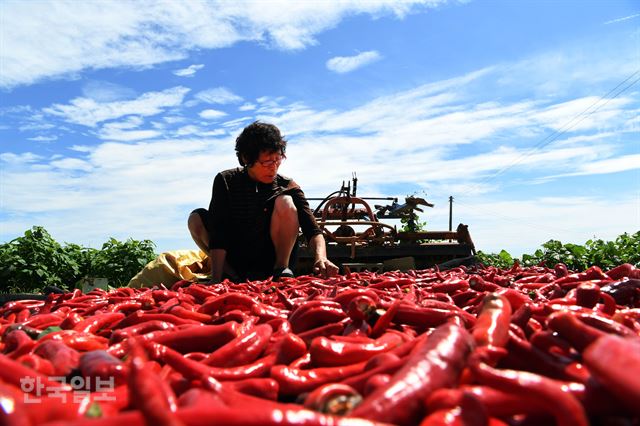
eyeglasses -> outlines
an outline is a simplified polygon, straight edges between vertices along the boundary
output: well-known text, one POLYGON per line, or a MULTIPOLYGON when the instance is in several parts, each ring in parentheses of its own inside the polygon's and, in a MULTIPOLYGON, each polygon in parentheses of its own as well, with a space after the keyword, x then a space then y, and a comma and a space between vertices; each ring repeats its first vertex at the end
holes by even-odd
POLYGON ((279 165, 286 159, 286 155, 280 155, 276 158, 278 159, 273 160, 257 161, 261 166, 266 167, 270 167, 274 165, 279 165))

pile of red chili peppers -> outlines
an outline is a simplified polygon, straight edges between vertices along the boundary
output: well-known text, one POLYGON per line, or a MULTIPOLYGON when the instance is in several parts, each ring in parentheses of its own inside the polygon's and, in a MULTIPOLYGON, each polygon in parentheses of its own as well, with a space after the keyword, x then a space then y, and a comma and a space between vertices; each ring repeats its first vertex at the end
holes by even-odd
POLYGON ((515 266, 508 270, 480 266, 379 273, 350 273, 325 280, 311 276, 263 281, 207 285, 181 281, 168 288, 161 284, 149 289, 122 288, 108 292, 100 290, 49 295, 45 301, 27 300, 9 302, 0 308, 0 425, 371 425, 376 424, 427 425, 640 425, 640 271, 627 263, 605 272, 596 266, 575 274, 560 263, 553 268, 515 266))

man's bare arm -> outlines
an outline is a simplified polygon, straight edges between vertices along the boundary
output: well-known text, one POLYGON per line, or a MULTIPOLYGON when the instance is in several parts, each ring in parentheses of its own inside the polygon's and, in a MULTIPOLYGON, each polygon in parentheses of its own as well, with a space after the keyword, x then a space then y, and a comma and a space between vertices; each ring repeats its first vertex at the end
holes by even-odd
POLYGON ((210 249, 209 252, 209 256, 211 260, 211 274, 213 283, 218 283, 222 280, 222 276, 224 271, 224 266, 226 258, 226 250, 222 249, 210 249))

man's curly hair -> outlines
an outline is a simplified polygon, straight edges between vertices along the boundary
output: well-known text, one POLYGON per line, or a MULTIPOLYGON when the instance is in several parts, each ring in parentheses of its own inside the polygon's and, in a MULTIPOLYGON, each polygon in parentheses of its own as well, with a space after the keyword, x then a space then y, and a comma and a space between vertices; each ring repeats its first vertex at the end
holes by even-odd
POLYGON ((280 131, 275 125, 261 122, 255 121, 243 129, 243 130, 236 140, 235 149, 240 165, 250 167, 259 159, 260 152, 264 151, 285 154, 287 141, 283 137, 280 131))

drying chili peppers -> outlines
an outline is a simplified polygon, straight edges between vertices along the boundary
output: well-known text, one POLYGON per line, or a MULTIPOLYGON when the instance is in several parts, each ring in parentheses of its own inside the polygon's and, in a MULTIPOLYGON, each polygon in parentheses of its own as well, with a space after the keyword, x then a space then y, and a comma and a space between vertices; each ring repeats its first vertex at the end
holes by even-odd
POLYGON ((407 425, 640 425, 640 274, 634 265, 624 264, 605 272, 595 266, 583 271, 569 271, 565 265, 525 267, 517 264, 508 269, 480 266, 388 272, 352 272, 325 280, 308 275, 276 282, 271 280, 236 283, 227 281, 211 285, 181 281, 168 288, 159 282, 154 288, 81 291, 50 295, 43 301, 12 301, 0 307, 0 425, 135 425, 154 424, 321 425, 384 424, 407 425))

